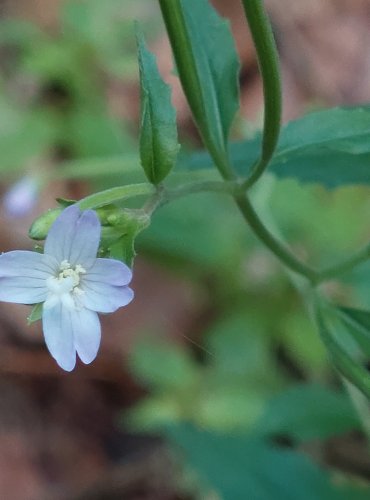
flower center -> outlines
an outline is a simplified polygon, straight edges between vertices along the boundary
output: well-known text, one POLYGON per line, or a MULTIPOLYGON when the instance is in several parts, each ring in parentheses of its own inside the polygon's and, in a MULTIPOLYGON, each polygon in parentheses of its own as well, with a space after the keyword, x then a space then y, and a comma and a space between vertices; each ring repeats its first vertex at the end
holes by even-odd
POLYGON ((81 274, 85 274, 86 270, 79 264, 73 267, 67 260, 61 262, 57 276, 49 277, 47 280, 47 286, 49 291, 49 295, 43 306, 49 308, 60 302, 70 309, 76 309, 78 306, 76 298, 84 293, 79 287, 81 278, 81 274))

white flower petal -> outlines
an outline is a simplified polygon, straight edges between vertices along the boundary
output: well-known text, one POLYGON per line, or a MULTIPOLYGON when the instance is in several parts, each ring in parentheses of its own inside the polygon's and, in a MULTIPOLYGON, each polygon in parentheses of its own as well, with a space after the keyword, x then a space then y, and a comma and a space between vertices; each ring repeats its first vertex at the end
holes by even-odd
POLYGON ((69 258, 72 245, 76 229, 76 225, 81 213, 80 209, 77 205, 73 205, 63 210, 63 211, 54 222, 51 227, 45 240, 44 253, 55 257, 59 263, 69 258))
POLYGON ((82 214, 78 220, 76 226, 76 231, 70 253, 69 262, 73 265, 79 264, 86 269, 90 268, 93 264, 95 262, 100 240, 101 231, 101 227, 99 219, 96 213, 92 210, 87 210, 82 212, 82 214))
POLYGON ((120 286, 129 284, 132 278, 132 272, 128 266, 120 261, 113 259, 97 258, 94 263, 84 278, 84 280, 100 282, 112 285, 120 286))
POLYGON ((45 279, 52 275, 54 275, 58 268, 58 263, 53 257, 35 252, 18 250, 9 252, 0 255, 0 277, 23 277, 45 279))
POLYGON ((10 302, 22 304, 34 304, 42 302, 46 299, 48 293, 45 280, 37 278, 11 277, 0 277, 0 300, 6 302, 10 302))
POLYGON ((99 318, 96 312, 85 309, 81 309, 77 310, 71 311, 71 315, 74 337, 74 345, 80 358, 84 364, 90 364, 96 357, 100 345, 101 335, 101 328, 99 318))
POLYGON ((43 309, 42 319, 45 341, 49 351, 60 367, 67 371, 72 371, 75 366, 76 360, 76 353, 73 340, 73 331, 71 317, 71 312, 67 309, 59 302, 55 307, 43 309))
POLYGON ((100 235, 101 229, 99 220, 95 212, 91 210, 81 211, 77 205, 73 205, 66 208, 55 221, 50 229, 45 242, 45 246, 44 250, 45 254, 55 257, 59 263, 66 259, 72 265, 81 264, 85 269, 90 267, 94 262, 97 252, 100 239, 100 235))
POLYGON ((81 288, 84 293, 80 299, 85 307, 94 311, 105 313, 114 312, 119 308, 125 306, 130 303, 134 296, 133 290, 126 286, 114 286, 92 281, 83 281, 81 284, 81 288))

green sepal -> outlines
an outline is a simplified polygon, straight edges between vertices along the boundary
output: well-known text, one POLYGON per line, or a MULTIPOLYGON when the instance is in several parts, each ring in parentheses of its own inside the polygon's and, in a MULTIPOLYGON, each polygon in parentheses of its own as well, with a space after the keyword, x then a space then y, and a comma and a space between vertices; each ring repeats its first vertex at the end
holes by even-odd
POLYGON ((137 25, 136 31, 140 76, 141 98, 140 148, 141 164, 149 181, 154 184, 160 183, 174 167, 179 149, 176 120, 176 113, 171 102, 171 89, 162 79, 158 70, 154 55, 147 49, 144 38, 137 25))
POLYGON ((43 307, 43 303, 38 303, 33 306, 30 314, 27 318, 28 325, 30 325, 35 322, 41 320, 42 316, 43 307))
MULTIPOLYGON (((149 226, 150 222, 150 216, 140 209, 136 210, 125 209, 121 214, 121 221, 120 225, 113 228, 116 231, 120 233, 119 237, 114 241, 113 240, 107 249, 110 257, 120 260, 127 264, 130 267, 132 267, 134 258, 136 254, 134 245, 136 238, 140 232, 149 226)), ((102 245, 104 249, 104 243, 102 239, 102 245)))

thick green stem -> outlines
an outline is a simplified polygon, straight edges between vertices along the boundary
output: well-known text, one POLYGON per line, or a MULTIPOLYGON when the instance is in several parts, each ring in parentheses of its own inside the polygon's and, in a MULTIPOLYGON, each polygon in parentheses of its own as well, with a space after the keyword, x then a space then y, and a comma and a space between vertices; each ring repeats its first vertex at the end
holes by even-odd
POLYGON ((257 237, 261 241, 291 270, 305 277, 313 284, 315 284, 317 280, 317 272, 307 265, 296 258, 280 241, 276 239, 262 223, 246 195, 237 195, 234 198, 244 218, 257 237))
POLYGON ((247 188, 254 184, 264 172, 270 161, 276 148, 279 136, 281 124, 282 97, 281 86, 281 79, 279 65, 279 58, 275 41, 270 22, 263 5, 263 0, 242 0, 245 12, 257 54, 258 62, 263 83, 264 103, 264 121, 261 157, 254 166, 249 178, 245 182, 244 186, 247 188))

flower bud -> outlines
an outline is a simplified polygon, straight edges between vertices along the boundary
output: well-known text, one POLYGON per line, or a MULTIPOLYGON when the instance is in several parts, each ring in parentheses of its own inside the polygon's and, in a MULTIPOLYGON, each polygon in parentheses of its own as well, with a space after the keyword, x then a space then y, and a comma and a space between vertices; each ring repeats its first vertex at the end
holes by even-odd
POLYGON ((29 235, 31 239, 38 240, 44 240, 46 237, 50 228, 53 223, 63 210, 62 208, 57 208, 55 209, 51 209, 46 212, 36 219, 32 224, 29 230, 29 235))

